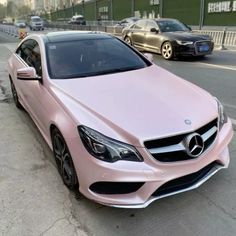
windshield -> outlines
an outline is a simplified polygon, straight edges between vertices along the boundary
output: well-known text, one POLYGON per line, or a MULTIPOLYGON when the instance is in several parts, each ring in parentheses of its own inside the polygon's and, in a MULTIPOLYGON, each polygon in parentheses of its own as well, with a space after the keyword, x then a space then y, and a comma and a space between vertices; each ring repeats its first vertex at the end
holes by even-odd
POLYGON ((93 76, 107 74, 111 73, 115 73, 143 68, 149 65, 151 65, 128 46, 117 39, 113 38, 95 38, 91 39, 85 39, 73 41, 50 43, 46 45, 48 64, 48 68, 49 72, 51 78, 56 79, 76 78, 81 77, 93 76))
POLYGON ((39 18, 32 18, 32 21, 35 22, 40 22, 43 21, 39 18))
POLYGON ((189 29, 182 23, 178 21, 174 20, 160 20, 162 21, 157 21, 157 23, 162 33, 163 32, 167 32, 184 31, 189 31, 189 29))

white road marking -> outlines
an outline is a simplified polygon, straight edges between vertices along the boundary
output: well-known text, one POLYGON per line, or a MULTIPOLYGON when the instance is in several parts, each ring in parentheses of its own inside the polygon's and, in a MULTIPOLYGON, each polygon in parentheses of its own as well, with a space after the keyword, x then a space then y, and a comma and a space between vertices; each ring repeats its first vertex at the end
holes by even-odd
POLYGON ((216 67, 216 68, 229 70, 236 71, 236 67, 231 67, 222 65, 218 65, 206 63, 198 62, 198 64, 207 66, 212 67, 216 67))

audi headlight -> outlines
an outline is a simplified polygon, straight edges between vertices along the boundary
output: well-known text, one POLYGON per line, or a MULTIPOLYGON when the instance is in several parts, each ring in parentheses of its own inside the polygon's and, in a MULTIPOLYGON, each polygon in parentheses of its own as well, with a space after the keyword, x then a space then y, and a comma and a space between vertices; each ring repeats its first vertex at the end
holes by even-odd
POLYGON ((186 41, 176 40, 176 42, 180 45, 191 45, 194 43, 191 41, 186 41))
POLYGON ((218 107, 219 121, 219 130, 222 128, 225 123, 227 123, 228 118, 227 117, 226 112, 225 114, 224 108, 223 106, 217 98, 215 98, 217 102, 218 107))
POLYGON ((94 130, 85 126, 78 126, 78 131, 84 146, 91 155, 100 160, 108 162, 115 162, 121 160, 140 162, 144 160, 142 157, 134 147, 128 144, 123 143, 119 141, 109 138, 94 130))

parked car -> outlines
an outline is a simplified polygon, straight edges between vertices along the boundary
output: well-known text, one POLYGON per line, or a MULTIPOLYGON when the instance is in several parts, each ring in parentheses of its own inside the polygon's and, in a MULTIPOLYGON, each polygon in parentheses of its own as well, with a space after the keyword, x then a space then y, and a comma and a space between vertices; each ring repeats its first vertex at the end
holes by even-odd
POLYGON ((72 17, 68 23, 69 24, 86 25, 86 20, 85 22, 84 16, 80 15, 76 15, 72 17))
POLYGON ((135 17, 131 17, 123 19, 119 22, 118 23, 116 26, 125 27, 132 25, 134 23, 140 19, 141 18, 135 17))
POLYGON ((16 20, 14 24, 15 24, 16 27, 21 28, 25 28, 26 26, 26 22, 23 20, 16 20))
POLYGON ((32 16, 30 17, 29 26, 31 30, 44 30, 44 26, 43 21, 39 16, 32 16))
POLYGON ((178 56, 204 56, 212 53, 214 46, 212 39, 209 35, 206 35, 192 32, 189 27, 177 20, 173 19, 159 18, 161 19, 143 19, 138 21, 131 26, 123 29, 122 34, 123 39, 129 44, 132 45, 138 49, 152 52, 161 54, 163 58, 168 60, 178 56))
POLYGON ((15 105, 19 108, 23 107, 29 114, 42 134, 49 146, 53 151, 58 170, 66 186, 71 189, 79 189, 81 193, 90 199, 109 206, 138 208, 145 207, 155 200, 192 189, 197 188, 219 170, 228 167, 229 163, 228 145, 233 135, 231 120, 226 116, 222 104, 209 93, 154 64, 143 55, 120 39, 105 33, 71 31, 66 31, 42 35, 31 35, 24 39, 8 60, 8 71, 15 105))

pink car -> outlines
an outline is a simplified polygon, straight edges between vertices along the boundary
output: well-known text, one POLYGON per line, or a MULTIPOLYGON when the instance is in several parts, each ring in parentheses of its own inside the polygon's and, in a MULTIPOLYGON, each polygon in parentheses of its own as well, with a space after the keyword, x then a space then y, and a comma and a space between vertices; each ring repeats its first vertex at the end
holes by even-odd
POLYGON ((107 34, 91 32, 61 32, 44 35, 32 35, 24 39, 10 58, 8 62, 8 68, 14 101, 17 107, 25 109, 30 115, 48 144, 53 150, 58 170, 66 186, 72 189, 77 189, 88 198, 105 205, 120 207, 135 208, 145 207, 155 200, 198 187, 219 170, 228 167, 229 161, 228 145, 233 135, 231 120, 225 115, 223 107, 218 100, 202 89, 174 75, 152 63, 143 55, 119 39, 107 34))

